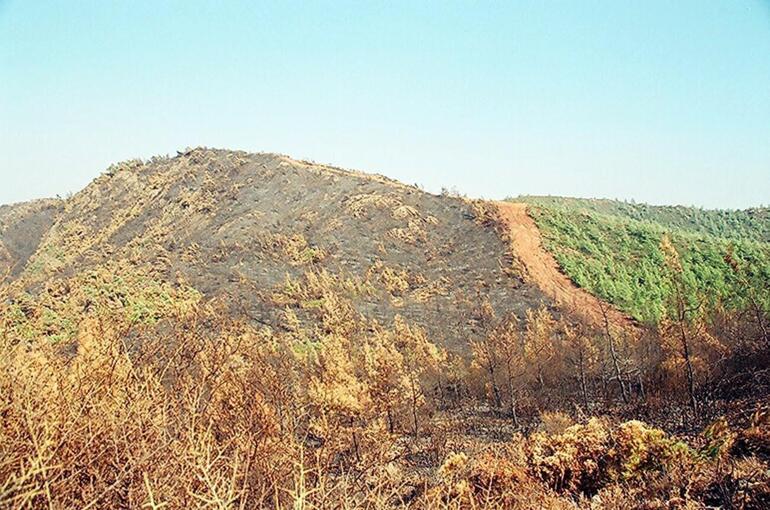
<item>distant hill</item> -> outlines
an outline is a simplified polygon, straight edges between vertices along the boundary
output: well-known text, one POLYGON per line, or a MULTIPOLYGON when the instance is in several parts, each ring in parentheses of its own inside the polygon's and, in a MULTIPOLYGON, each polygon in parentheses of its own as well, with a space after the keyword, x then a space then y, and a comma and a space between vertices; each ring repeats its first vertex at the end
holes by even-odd
POLYGON ((710 210, 701 208, 681 206, 658 206, 641 203, 635 203, 606 199, 589 199, 548 196, 520 196, 512 200, 538 205, 552 209, 559 209, 573 211, 577 210, 598 213, 615 217, 651 223, 666 229, 724 238, 770 242, 770 208, 766 207, 737 210, 710 210))
POLYGON ((711 300, 724 300, 728 307, 731 301, 745 299, 745 291, 736 290, 744 279, 750 286, 750 290, 766 301, 770 298, 768 284, 770 278, 770 214, 766 208, 737 211, 712 211, 686 207, 664 207, 605 200, 524 196, 510 200, 530 204, 529 211, 543 235, 547 249, 553 253, 565 273, 580 286, 617 306, 641 321, 653 323, 663 316, 668 287, 662 271, 663 257, 660 246, 663 236, 668 236, 680 252, 694 301, 707 295, 711 300), (742 274, 736 274, 735 269, 725 260, 729 252, 738 261, 742 274))

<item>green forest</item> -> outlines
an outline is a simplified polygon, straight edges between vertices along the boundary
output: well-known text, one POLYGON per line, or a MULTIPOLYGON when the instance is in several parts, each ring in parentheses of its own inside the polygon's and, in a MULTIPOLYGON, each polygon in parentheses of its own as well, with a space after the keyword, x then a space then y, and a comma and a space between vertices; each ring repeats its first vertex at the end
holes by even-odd
POLYGON ((527 196, 514 199, 530 204, 529 211, 542 233, 545 246, 555 257, 563 270, 577 285, 614 304, 641 322, 654 325, 662 318, 666 310, 669 282, 664 269, 664 256, 660 243, 666 236, 680 253, 689 300, 693 306, 705 305, 739 309, 745 307, 747 300, 754 300, 766 310, 770 304, 770 243, 770 214, 766 208, 737 211, 720 211, 678 206, 654 206, 609 200, 527 196))

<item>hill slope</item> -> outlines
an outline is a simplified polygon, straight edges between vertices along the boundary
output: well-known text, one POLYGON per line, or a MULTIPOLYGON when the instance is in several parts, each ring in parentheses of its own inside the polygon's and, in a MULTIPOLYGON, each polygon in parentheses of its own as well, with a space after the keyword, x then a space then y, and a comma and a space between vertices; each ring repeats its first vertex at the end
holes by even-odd
POLYGON ((31 255, 36 251, 43 236, 53 224, 57 216, 63 208, 63 202, 58 200, 47 200, 46 199, 7 205, 0 205, 0 277, 7 274, 12 277, 19 276, 31 255))
POLYGON ((190 285, 208 298, 221 298, 235 311, 274 328, 287 328, 287 308, 301 321, 313 323, 322 312, 329 291, 350 299, 359 315, 388 324, 397 314, 426 329, 435 341, 454 348, 463 348, 480 325, 473 320, 473 311, 484 298, 500 313, 514 312, 523 317, 526 310, 547 300, 540 291, 514 274, 511 252, 496 230, 494 219, 483 206, 458 198, 435 196, 384 178, 297 161, 278 155, 196 149, 172 158, 157 158, 149 162, 129 162, 114 166, 69 201, 14 284, 35 294, 56 280, 101 268, 122 276, 133 272, 156 282, 190 285))
POLYGON ((562 307, 571 310, 585 322, 599 328, 604 327, 605 319, 610 323, 631 331, 635 326, 632 320, 614 307, 605 304, 592 294, 578 287, 563 273, 554 257, 544 248, 540 231, 528 213, 526 204, 521 203, 499 202, 498 206, 511 238, 513 249, 526 271, 526 276, 529 281, 535 284, 562 307))

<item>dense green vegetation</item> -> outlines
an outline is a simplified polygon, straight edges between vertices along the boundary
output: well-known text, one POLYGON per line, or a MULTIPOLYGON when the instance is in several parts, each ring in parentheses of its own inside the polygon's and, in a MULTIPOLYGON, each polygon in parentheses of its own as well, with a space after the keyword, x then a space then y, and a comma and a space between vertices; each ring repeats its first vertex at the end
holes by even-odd
POLYGON ((547 208, 571 211, 578 210, 648 223, 669 230, 682 231, 700 235, 766 242, 770 242, 770 208, 765 207, 742 210, 708 210, 700 208, 680 206, 661 206, 605 199, 586 199, 563 197, 521 196, 515 200, 547 208))
POLYGON ((517 199, 532 204, 530 212, 543 234, 546 248, 552 252, 567 275, 580 286, 609 301, 639 320, 654 324, 664 315, 669 285, 663 269, 664 259, 659 243, 667 235, 680 254, 691 302, 698 303, 723 304, 730 308, 744 308, 752 298, 766 309, 770 304, 770 244, 764 240, 770 231, 770 222, 766 208, 747 211, 710 211, 680 207, 658 207, 604 200, 589 200, 543 197, 524 197, 517 199))

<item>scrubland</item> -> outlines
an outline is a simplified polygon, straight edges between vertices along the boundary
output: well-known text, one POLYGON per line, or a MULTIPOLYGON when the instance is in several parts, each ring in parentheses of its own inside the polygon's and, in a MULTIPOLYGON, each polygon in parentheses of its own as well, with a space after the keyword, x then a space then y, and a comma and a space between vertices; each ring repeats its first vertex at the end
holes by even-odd
POLYGON ((554 318, 545 308, 531 312, 522 328, 482 304, 472 318, 496 323, 493 333, 474 342, 469 359, 449 353, 401 317, 388 327, 360 317, 329 281, 314 290, 322 296, 309 306, 318 321, 313 329, 300 325, 290 305, 284 308, 282 328, 257 327, 230 317, 225 307, 202 300, 194 290, 151 285, 143 276, 117 277, 111 272, 95 272, 48 289, 41 297, 16 301, 2 308, 0 387, 0 499, 7 508, 435 508, 766 508, 770 501, 770 425, 766 399, 760 398, 760 363, 766 363, 767 349, 717 345, 692 336, 696 407, 689 407, 686 362, 664 330, 637 341, 620 331, 590 332, 554 318), (71 331, 73 340, 50 341, 60 331, 71 331), (718 383, 727 377, 735 383, 726 389, 718 383), (614 342, 617 367, 609 349, 614 342))
POLYGON ((0 508, 433 509, 632 509, 770 508, 770 299, 765 212, 717 214, 601 203, 586 211, 541 202, 529 209, 548 248, 572 282, 602 299, 597 321, 533 284, 495 204, 446 195, 434 195, 382 178, 272 155, 197 149, 173 157, 118 164, 67 201, 0 209, 0 349, 0 508))

